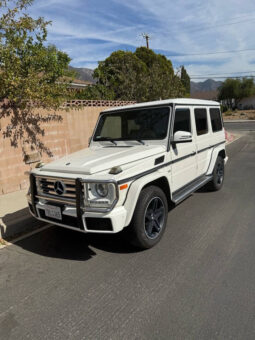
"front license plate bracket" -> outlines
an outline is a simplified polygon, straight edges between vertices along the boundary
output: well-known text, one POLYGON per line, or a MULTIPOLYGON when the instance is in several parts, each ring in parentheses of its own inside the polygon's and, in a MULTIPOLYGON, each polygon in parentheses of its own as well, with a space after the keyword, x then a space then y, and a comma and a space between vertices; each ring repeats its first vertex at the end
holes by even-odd
POLYGON ((57 206, 47 205, 45 208, 45 216, 50 217, 48 218, 53 218, 58 220, 62 220, 62 215, 61 208, 57 206))

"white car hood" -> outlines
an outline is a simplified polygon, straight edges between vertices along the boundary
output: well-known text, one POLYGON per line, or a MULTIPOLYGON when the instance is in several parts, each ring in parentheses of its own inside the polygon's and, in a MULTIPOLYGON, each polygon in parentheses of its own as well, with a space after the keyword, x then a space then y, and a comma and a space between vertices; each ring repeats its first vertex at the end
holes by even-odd
POLYGON ((137 145, 139 146, 125 147, 120 147, 116 146, 108 147, 93 147, 82 150, 52 162, 42 167, 40 171, 43 171, 73 173, 78 173, 88 175, 94 174, 111 168, 115 166, 119 166, 130 163, 142 160, 165 151, 165 146, 159 145, 137 145))

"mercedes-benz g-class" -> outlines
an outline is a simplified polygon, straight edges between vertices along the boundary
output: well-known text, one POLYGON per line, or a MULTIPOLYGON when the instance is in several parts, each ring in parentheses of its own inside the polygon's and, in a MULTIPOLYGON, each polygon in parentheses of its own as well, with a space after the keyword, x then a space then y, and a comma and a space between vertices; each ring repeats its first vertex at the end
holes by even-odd
POLYGON ((227 160, 225 149, 225 137, 219 102, 190 99, 170 99, 110 109, 101 113, 89 143, 89 148, 80 151, 32 170, 30 177, 30 190, 28 194, 29 208, 34 217, 57 225, 87 233, 117 233, 125 229, 131 242, 142 248, 150 248, 160 240, 167 224, 168 211, 172 205, 179 203, 205 184, 212 190, 220 190, 224 179, 224 166, 227 160))

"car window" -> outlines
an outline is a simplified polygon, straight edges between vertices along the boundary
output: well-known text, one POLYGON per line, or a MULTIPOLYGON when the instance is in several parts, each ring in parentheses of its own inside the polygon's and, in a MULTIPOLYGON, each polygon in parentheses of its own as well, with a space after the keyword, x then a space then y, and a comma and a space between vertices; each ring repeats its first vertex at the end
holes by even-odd
POLYGON ((134 140, 138 139, 151 140, 158 140, 166 138, 168 130, 169 112, 170 112, 169 107, 161 107, 157 108, 147 108, 132 110, 128 110, 104 114, 101 117, 98 123, 94 136, 94 141, 98 141, 108 139, 110 138, 118 140, 134 140))
POLYGON ((208 133, 207 113, 207 110, 204 108, 196 108, 194 111, 195 117, 196 127, 197 135, 199 136, 208 133))
POLYGON ((120 138, 121 136, 121 118, 117 116, 111 116, 110 118, 109 116, 102 128, 101 133, 101 137, 106 137, 110 136, 114 139, 115 138, 120 138))
POLYGON ((175 112, 174 130, 173 133, 177 132, 178 131, 182 131, 191 132, 191 127, 190 110, 188 109, 179 109, 177 108, 175 112))
POLYGON ((222 130, 222 122, 220 110, 219 108, 210 108, 210 114, 212 129, 213 132, 216 132, 222 130))

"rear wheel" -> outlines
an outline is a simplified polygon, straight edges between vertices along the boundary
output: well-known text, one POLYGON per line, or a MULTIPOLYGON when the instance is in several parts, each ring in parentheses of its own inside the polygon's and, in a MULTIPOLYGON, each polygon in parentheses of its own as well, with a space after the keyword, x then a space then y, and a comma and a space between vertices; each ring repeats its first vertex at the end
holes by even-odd
POLYGON ((142 190, 138 200, 130 227, 130 239, 132 244, 142 249, 147 249, 152 247, 159 242, 163 234, 166 227, 167 218, 168 210, 168 206, 166 197, 163 191, 159 188, 155 186, 151 186, 142 190))
POLYGON ((213 191, 217 191, 220 190, 223 184, 225 171, 224 166, 224 159, 220 156, 217 157, 217 158, 213 172, 213 179, 208 184, 208 188, 213 191))

